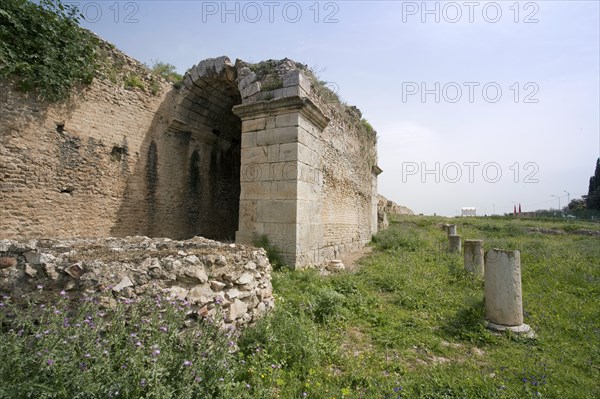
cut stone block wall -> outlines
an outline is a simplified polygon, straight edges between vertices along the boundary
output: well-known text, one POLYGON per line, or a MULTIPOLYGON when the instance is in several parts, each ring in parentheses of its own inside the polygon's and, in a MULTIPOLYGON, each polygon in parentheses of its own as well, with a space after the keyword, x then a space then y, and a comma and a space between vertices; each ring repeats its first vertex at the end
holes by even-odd
MULTIPOLYGON (((307 77, 300 70, 291 70, 282 76, 283 88, 269 91, 260 91, 251 95, 233 109, 242 120, 240 224, 236 237, 237 242, 251 243, 254 235, 266 234, 272 243, 279 248, 290 265, 297 267, 321 264, 365 245, 377 230, 377 175, 382 171, 378 168, 374 134, 368 134, 360 128, 361 112, 354 108, 346 108, 338 103, 330 104, 317 94, 307 77)), ((251 85, 252 80, 247 77, 240 85, 251 85)))

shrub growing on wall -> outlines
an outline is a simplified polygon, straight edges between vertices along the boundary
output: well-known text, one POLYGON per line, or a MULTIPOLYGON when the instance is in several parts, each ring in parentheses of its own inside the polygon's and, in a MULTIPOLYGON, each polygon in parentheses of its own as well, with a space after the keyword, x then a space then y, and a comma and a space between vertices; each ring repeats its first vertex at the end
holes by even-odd
POLYGON ((44 100, 55 101, 67 98, 72 87, 79 84, 90 84, 94 76, 97 64, 96 59, 98 39, 89 32, 79 27, 78 23, 81 16, 75 6, 63 4, 60 0, 41 0, 35 3, 28 0, 3 0, 0 4, 0 77, 16 79, 17 88, 23 91, 33 91, 44 100))

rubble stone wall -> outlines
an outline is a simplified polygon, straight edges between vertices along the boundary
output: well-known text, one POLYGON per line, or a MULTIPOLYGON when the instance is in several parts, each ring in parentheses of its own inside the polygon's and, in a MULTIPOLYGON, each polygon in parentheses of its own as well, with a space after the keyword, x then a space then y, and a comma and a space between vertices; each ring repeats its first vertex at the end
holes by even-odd
POLYGON ((153 239, 138 236, 127 238, 51 240, 32 240, 26 241, 0 240, 0 295, 9 295, 17 301, 24 301, 32 293, 41 289, 48 295, 57 295, 63 290, 73 298, 80 296, 99 296, 101 305, 113 307, 117 298, 134 299, 143 295, 162 295, 173 296, 190 303, 192 310, 202 317, 215 316, 217 304, 221 305, 225 324, 237 327, 261 317, 274 305, 271 282, 271 266, 263 250, 235 244, 226 244, 199 237, 183 241, 176 241, 168 239, 153 239))

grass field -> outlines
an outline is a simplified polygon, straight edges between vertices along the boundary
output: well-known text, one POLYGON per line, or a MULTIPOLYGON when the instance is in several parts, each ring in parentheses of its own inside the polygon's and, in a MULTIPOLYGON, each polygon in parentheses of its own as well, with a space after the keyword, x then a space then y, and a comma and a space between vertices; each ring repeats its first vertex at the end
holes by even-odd
POLYGON ((446 234, 438 225, 449 220, 427 217, 407 217, 394 222, 389 230, 379 233, 374 240, 375 252, 364 260, 359 271, 322 278, 312 271, 279 273, 275 275, 275 290, 281 298, 277 311, 268 325, 271 334, 248 331, 247 338, 251 341, 258 338, 276 360, 287 365, 277 373, 281 389, 273 389, 274 396, 293 398, 304 394, 316 398, 348 397, 483 398, 591 398, 600 397, 600 237, 568 233, 577 230, 599 230, 599 224, 485 218, 455 219, 463 239, 483 239, 485 248, 520 249, 521 255, 525 322, 531 325, 537 335, 534 340, 512 335, 495 335, 484 329, 483 282, 464 274, 462 256, 445 254, 446 234), (565 234, 530 232, 531 228, 559 230, 565 234), (302 347, 293 348, 292 337, 300 341, 302 347))
MULTIPOLYGON (((95 349, 76 350, 78 344, 65 349, 60 345, 50 348, 67 366, 59 373, 48 364, 46 351, 40 358, 40 346, 19 343, 14 330, 5 327, 0 345, 0 398, 34 397, 225 398, 550 398, 599 398, 600 390, 600 237, 584 233, 600 230, 599 224, 568 221, 541 221, 494 218, 449 219, 430 217, 408 217, 393 221, 391 227, 373 238, 374 253, 361 260, 359 270, 322 277, 315 270, 274 272, 273 279, 277 310, 238 337, 220 337, 206 324, 194 338, 183 340, 177 334, 151 333, 141 341, 149 353, 137 356, 134 343, 144 331, 131 332, 121 325, 104 346, 132 352, 126 373, 122 368, 123 356, 88 362, 82 370, 80 357, 95 349), (484 328, 483 280, 465 274, 461 256, 445 252, 446 235, 439 224, 453 222, 464 239, 483 239, 485 248, 520 249, 525 321, 536 331, 536 338, 492 334, 484 328), (24 395, 34 380, 38 395, 24 395), (159 344, 162 355, 153 357, 159 344), (15 367, 23 375, 15 378, 15 367), (94 392, 86 385, 94 381, 94 392), (112 391, 102 388, 110 382, 112 391), (55 392, 43 396, 38 392, 55 392)), ((172 327, 164 320, 142 320, 147 326, 162 326, 171 333, 181 322, 174 310, 172 327)), ((102 357, 99 349, 89 357, 102 357)), ((107 339, 106 330, 100 340, 107 339)))

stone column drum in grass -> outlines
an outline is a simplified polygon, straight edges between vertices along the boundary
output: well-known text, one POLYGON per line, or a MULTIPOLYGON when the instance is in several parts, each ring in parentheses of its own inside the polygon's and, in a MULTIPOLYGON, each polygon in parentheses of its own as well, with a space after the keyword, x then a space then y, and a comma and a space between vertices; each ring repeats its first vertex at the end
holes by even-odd
POLYGON ((483 240, 465 240, 464 245, 464 266, 467 271, 476 275, 483 277, 484 273, 484 257, 483 240))
POLYGON ((460 235, 456 235, 452 234, 454 235, 449 235, 449 252, 452 253, 460 253, 461 251, 461 237, 460 235))
POLYGON ((515 333, 532 335, 533 333, 529 325, 523 323, 520 252, 516 250, 489 249, 485 256, 485 315, 489 329, 495 331, 504 331, 509 330, 515 333))
POLYGON ((451 224, 447 225, 447 231, 449 236, 452 235, 457 235, 457 228, 456 224, 451 224))

